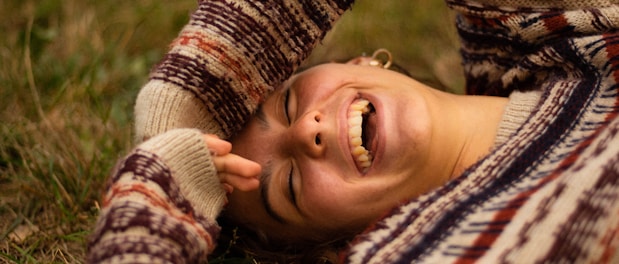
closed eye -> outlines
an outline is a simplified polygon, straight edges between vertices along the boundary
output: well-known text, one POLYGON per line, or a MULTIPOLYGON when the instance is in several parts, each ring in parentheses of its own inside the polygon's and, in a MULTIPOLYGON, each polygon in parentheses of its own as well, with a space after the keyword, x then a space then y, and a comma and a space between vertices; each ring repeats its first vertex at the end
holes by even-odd
POLYGON ((290 117, 289 115, 288 106, 290 95, 290 89, 288 88, 284 96, 283 109, 286 119, 289 126, 291 123, 290 117))
POLYGON ((293 182, 293 166, 291 163, 290 171, 288 177, 288 183, 290 198, 295 207, 297 207, 296 196, 294 191, 293 182))

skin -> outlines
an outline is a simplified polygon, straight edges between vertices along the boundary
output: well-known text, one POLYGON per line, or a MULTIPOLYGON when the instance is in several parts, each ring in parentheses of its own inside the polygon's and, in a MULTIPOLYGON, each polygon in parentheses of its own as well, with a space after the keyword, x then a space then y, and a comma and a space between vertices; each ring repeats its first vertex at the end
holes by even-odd
POLYGON ((260 173, 261 169, 260 165, 257 163, 239 156, 231 153, 232 147, 230 142, 220 139, 216 135, 210 134, 203 135, 205 143, 213 154, 213 162, 217 170, 222 185, 227 192, 230 193, 235 189, 242 191, 249 191, 254 190, 259 186, 259 181, 257 177, 260 173))
MULTIPOLYGON (((222 181, 228 190, 239 189, 229 195, 229 204, 225 212, 229 217, 279 240, 298 241, 326 241, 339 235, 348 236, 361 231, 396 205, 439 187, 487 154, 493 144, 498 124, 507 102, 505 98, 454 95, 430 88, 402 74, 376 67, 365 66, 366 61, 358 60, 348 64, 326 64, 315 67, 294 76, 262 104, 263 118, 253 118, 242 132, 232 140, 231 151, 228 145, 220 148, 214 160, 222 181), (352 101, 359 97, 367 99, 376 107, 376 145, 373 164, 367 172, 360 171, 354 164, 348 143, 347 128, 347 110, 352 101), (282 219, 275 218, 266 209, 260 193, 268 185, 267 199, 273 212, 282 219), (286 90, 290 88, 288 104, 284 106, 286 90), (292 178, 293 198, 288 187, 292 178)), ((211 137, 206 144, 213 150, 212 144, 223 145, 227 142, 211 137)))

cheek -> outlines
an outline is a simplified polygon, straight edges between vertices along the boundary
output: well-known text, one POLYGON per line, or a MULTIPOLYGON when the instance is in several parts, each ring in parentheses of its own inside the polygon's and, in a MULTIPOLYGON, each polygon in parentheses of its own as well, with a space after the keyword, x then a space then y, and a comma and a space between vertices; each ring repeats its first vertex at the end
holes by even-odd
POLYGON ((332 229, 349 228, 355 229, 364 228, 373 220, 379 216, 383 211, 389 209, 382 199, 385 195, 384 190, 389 190, 387 186, 369 184, 369 182, 351 182, 345 181, 340 177, 333 175, 322 174, 315 177, 310 181, 306 182, 304 188, 305 193, 304 197, 314 221, 319 222, 332 229))
MULTIPOLYGON (((382 165, 377 173, 385 175, 398 175, 403 173, 409 176, 415 175, 421 171, 425 171, 429 165, 427 159, 432 150, 434 126, 432 118, 425 103, 417 97, 412 97, 409 104, 404 101, 392 104, 397 106, 386 113, 385 128, 385 146, 382 158, 378 164, 382 165)), ((408 98, 404 97, 403 100, 408 98)))
POLYGON ((343 193, 347 193, 345 189, 344 182, 337 175, 320 172, 306 177, 303 182, 303 195, 312 213, 317 214, 331 213, 336 210, 344 201, 343 193))

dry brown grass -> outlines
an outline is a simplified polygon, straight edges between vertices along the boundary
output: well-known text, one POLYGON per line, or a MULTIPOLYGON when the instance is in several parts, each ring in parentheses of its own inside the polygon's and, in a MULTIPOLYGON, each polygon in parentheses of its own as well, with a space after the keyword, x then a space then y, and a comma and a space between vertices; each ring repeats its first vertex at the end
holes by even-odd
MULTIPOLYGON (((0 263, 80 263, 85 253, 85 242, 98 212, 98 201, 107 176, 115 162, 131 147, 132 105, 139 87, 145 82, 149 70, 163 54, 195 5, 195 1, 145 1, 7 0, 0 3, 0 30, 3 34, 0 43, 0 263)), ((327 60, 338 60, 370 52, 379 47, 390 49, 399 63, 404 65, 417 77, 458 92, 462 82, 451 20, 442 3, 435 1, 366 1, 358 3, 316 51, 309 63, 327 60)))

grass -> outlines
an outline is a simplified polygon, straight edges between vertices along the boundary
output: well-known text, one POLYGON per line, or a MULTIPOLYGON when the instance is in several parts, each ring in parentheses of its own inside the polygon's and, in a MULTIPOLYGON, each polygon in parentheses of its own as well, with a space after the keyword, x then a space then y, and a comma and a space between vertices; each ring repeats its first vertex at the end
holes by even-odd
MULTIPOLYGON (((132 147, 132 107, 138 90, 146 81, 149 70, 161 57, 196 5, 196 1, 154 1, 6 0, 0 3, 0 30, 3 34, 0 45, 0 263, 81 263, 85 254, 85 243, 99 211, 98 202, 107 178, 117 160, 132 147)), ((442 2, 431 0, 407 1, 365 1, 356 4, 308 60, 309 64, 330 60, 340 60, 369 53, 378 48, 389 48, 397 61, 417 77, 442 89, 459 93, 462 83, 457 52, 457 42, 450 16, 442 2)))

